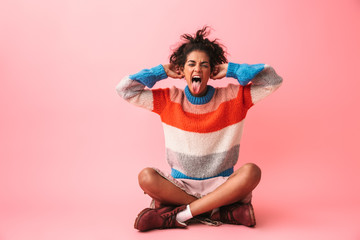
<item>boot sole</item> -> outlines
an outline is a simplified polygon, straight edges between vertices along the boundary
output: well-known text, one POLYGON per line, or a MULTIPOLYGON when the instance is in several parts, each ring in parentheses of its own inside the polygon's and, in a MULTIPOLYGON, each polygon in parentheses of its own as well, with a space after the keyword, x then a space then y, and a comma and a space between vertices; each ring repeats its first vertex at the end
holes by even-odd
POLYGON ((256 225, 256 221, 253 207, 251 203, 249 203, 249 209, 251 221, 252 224, 248 227, 254 227, 256 225))

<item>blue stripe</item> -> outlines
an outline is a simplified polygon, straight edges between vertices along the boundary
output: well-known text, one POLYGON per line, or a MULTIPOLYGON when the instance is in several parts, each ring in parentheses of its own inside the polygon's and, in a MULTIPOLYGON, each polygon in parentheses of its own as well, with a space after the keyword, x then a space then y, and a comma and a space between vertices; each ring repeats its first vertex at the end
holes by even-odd
POLYGON ((171 170, 171 176, 176 179, 183 179, 200 180, 204 180, 213 178, 221 176, 223 177, 227 177, 231 175, 234 171, 233 167, 226 170, 215 176, 203 178, 200 178, 190 177, 179 171, 173 168, 171 170))

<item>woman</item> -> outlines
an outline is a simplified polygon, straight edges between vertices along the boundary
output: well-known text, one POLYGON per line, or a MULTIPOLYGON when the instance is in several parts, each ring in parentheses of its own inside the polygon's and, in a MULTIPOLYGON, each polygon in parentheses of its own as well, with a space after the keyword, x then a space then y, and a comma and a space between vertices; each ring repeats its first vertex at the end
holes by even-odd
POLYGON ((251 203, 251 193, 260 181, 261 171, 259 167, 252 163, 246 163, 234 172, 234 167, 238 159, 240 143, 244 120, 248 109, 256 103, 276 90, 282 84, 282 78, 276 74, 273 68, 264 64, 257 64, 253 65, 232 63, 227 61, 223 48, 216 40, 212 41, 205 37, 209 34, 207 27, 197 31, 194 36, 187 34, 182 35, 184 42, 172 53, 169 64, 160 65, 150 69, 145 69, 133 75, 124 77, 116 87, 119 95, 129 102, 152 111, 160 115, 164 130, 167 160, 171 168, 171 176, 158 169, 152 168, 144 168, 139 175, 139 185, 153 200, 153 208, 147 208, 140 212, 135 221, 134 227, 141 231, 163 228, 187 228, 187 222, 195 216, 206 215, 210 220, 224 223, 254 226, 255 222, 254 212, 251 203), (184 90, 175 87, 164 89, 151 89, 155 83, 168 77, 178 79, 185 78, 187 85, 184 90), (223 88, 215 88, 207 84, 209 79, 218 80, 225 77, 231 77, 237 79, 240 84, 231 84, 223 88))

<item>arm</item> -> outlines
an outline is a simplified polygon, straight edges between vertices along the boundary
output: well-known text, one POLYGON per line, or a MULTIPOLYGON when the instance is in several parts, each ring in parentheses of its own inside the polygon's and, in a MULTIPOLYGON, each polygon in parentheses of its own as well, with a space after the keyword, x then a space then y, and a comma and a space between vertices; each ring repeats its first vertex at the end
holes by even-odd
POLYGON ((219 79, 225 77, 231 77, 237 79, 241 86, 245 86, 251 81, 250 89, 252 101, 254 104, 258 102, 279 88, 283 80, 275 71, 271 66, 263 64, 256 64, 252 65, 246 64, 238 64, 229 62, 228 64, 222 64, 217 66, 214 75, 211 77, 214 79, 219 79))
POLYGON ((264 98, 272 93, 280 87, 283 81, 282 77, 278 75, 272 67, 268 65, 265 65, 263 70, 252 79, 251 92, 252 100, 254 104, 258 102, 264 98))
POLYGON ((161 64, 153 68, 141 70, 141 71, 137 73, 132 75, 126 76, 117 84, 116 89, 117 93, 123 98, 127 101, 135 105, 153 111, 153 94, 151 90, 145 88, 146 86, 150 88, 158 81, 159 81, 168 77, 161 64))
POLYGON ((167 64, 165 65, 159 65, 155 67, 148 69, 144 69, 137 73, 132 75, 126 76, 117 84, 116 89, 117 93, 123 98, 129 102, 133 104, 144 108, 153 111, 154 109, 154 91, 149 89, 145 89, 145 87, 151 88, 159 81, 165 79, 169 76, 173 78, 181 78, 182 76, 178 70, 174 69, 172 65, 167 64))

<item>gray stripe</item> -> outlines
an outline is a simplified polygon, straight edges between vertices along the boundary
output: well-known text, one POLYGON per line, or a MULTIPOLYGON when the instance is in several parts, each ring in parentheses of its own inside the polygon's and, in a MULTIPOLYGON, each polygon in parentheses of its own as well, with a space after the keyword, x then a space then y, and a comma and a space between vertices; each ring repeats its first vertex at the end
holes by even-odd
POLYGON ((229 150, 225 152, 212 154, 199 157, 176 152, 166 148, 167 159, 170 166, 180 171, 186 175, 190 177, 199 178, 204 178, 211 177, 215 176, 224 171, 232 167, 237 163, 239 152, 240 145, 236 145, 229 150), (179 166, 176 165, 179 164, 179 166))

